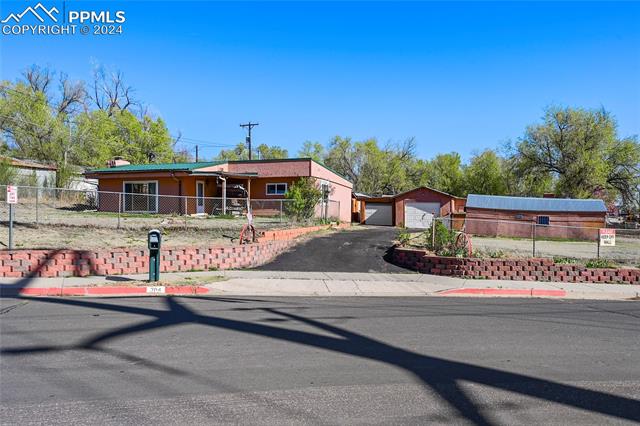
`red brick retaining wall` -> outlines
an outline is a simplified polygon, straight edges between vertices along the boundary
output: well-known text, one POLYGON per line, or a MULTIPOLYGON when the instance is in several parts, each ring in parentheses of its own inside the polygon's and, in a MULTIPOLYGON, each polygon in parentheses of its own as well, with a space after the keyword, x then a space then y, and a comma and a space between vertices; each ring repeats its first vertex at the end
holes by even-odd
POLYGON ((552 259, 542 258, 518 259, 490 259, 462 258, 433 256, 424 251, 395 247, 392 254, 392 259, 395 264, 424 273, 464 278, 479 278, 505 280, 547 281, 572 282, 640 284, 640 269, 621 269, 587 268, 583 265, 575 264, 555 264, 552 259))
MULTIPOLYGON (((137 274, 149 272, 148 250, 125 248, 93 251, 71 250, 20 250, 0 252, 0 277, 50 277, 102 275, 137 274)), ((270 260, 294 244, 298 236, 330 228, 326 225, 300 228, 266 231, 257 243, 232 246, 195 246, 163 249, 161 255, 161 272, 177 272, 195 270, 231 269, 257 266, 270 260)), ((349 224, 337 226, 341 229, 349 224)))

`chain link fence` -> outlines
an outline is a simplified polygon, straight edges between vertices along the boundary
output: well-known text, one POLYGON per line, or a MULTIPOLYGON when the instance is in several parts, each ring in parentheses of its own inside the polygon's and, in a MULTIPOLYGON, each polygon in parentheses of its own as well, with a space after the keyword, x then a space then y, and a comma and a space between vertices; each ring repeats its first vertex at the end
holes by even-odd
POLYGON ((581 226, 565 224, 542 224, 531 221, 517 221, 465 218, 440 217, 435 220, 444 224, 446 228, 463 232, 470 236, 473 254, 482 257, 548 257, 569 263, 574 260, 585 261, 600 259, 603 264, 608 260, 612 263, 628 266, 640 267, 640 229, 615 229, 615 246, 600 245, 599 226, 581 226))
MULTIPOLYGON (((192 237, 182 241, 175 235, 176 243, 197 243, 204 239, 233 238, 247 221, 247 213, 251 211, 255 228, 263 229, 298 225, 289 213, 292 201, 287 199, 274 199, 220 198, 146 194, 18 186, 18 201, 13 210, 13 220, 21 235, 16 234, 17 248, 66 247, 79 243, 76 237, 58 244, 47 239, 64 228, 67 235, 73 234, 72 228, 92 229, 90 233, 83 230, 86 239, 102 236, 103 240, 112 235, 115 241, 128 246, 128 240, 120 241, 117 237, 131 234, 136 241, 150 229, 179 230, 192 237)), ((327 199, 316 206, 312 222, 329 222, 339 217, 340 202, 327 199)), ((6 200, 6 185, 0 185, 0 220, 2 224, 0 231, 0 245, 7 246, 8 234, 9 209, 6 200)))

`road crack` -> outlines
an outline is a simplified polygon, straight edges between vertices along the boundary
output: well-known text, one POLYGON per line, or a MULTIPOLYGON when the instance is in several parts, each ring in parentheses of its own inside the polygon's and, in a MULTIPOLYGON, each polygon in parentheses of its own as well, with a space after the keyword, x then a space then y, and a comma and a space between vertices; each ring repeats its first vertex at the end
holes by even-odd
POLYGON ((23 302, 0 309, 0 315, 6 314, 7 313, 21 306, 25 305, 29 303, 28 301, 23 301, 23 302))

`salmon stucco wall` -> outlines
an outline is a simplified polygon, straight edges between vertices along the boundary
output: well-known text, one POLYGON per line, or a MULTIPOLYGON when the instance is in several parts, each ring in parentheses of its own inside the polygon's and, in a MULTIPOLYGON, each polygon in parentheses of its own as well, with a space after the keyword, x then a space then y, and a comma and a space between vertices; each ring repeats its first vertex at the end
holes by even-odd
POLYGON ((329 181, 331 193, 328 199, 339 202, 339 207, 335 207, 335 203, 330 203, 329 208, 329 216, 337 216, 341 222, 350 222, 352 218, 351 211, 351 201, 353 184, 339 175, 315 162, 311 161, 311 176, 321 180, 329 181))

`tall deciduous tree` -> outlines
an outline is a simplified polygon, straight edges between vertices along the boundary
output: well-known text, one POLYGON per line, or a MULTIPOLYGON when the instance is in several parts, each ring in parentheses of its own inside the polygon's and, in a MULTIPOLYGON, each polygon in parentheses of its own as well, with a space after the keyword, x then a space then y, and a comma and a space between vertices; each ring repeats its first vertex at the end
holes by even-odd
MULTIPOLYGON (((252 150, 252 159, 256 160, 259 159, 281 159, 288 158, 288 152, 287 150, 277 146, 269 146, 265 144, 261 144, 252 150)), ((221 150, 215 158, 217 160, 227 161, 248 160, 249 158, 249 151, 245 143, 239 143, 234 148, 226 150, 221 150)))
POLYGON ((285 149, 278 146, 269 146, 265 144, 261 144, 256 147, 255 152, 257 159, 283 159, 288 158, 288 151, 285 149))
POLYGON ((430 170, 431 176, 430 178, 431 186, 435 189, 459 196, 464 195, 464 177, 462 167, 462 161, 460 155, 456 152, 444 154, 438 154, 430 163, 430 170))
POLYGON ((120 73, 108 74, 104 72, 97 73, 93 88, 93 108, 88 101, 84 82, 70 80, 65 73, 60 73, 56 81, 56 72, 33 65, 23 73, 23 79, 13 83, 4 81, 0 85, 0 127, 3 145, 7 147, 8 155, 38 160, 56 165, 58 169, 56 186, 65 186, 75 172, 74 165, 85 166, 100 166, 113 156, 120 155, 133 162, 144 163, 155 161, 171 161, 176 157, 173 151, 174 143, 163 120, 151 117, 143 112, 135 116, 131 110, 136 103, 131 96, 133 89, 124 83, 120 73))
POLYGON ((304 141, 302 148, 298 152, 298 156, 304 158, 311 158, 319 162, 323 162, 325 158, 326 154, 325 148, 320 142, 304 141))
POLYGON ((486 150, 481 153, 474 155, 471 159, 468 165, 464 166, 464 185, 466 194, 467 193, 502 195, 507 194, 507 183, 502 164, 502 160, 494 150, 486 150))
POLYGON ((591 110, 553 107, 546 110, 542 123, 528 127, 523 138, 517 144, 514 155, 520 173, 531 175, 551 175, 556 182, 555 191, 559 196, 582 198, 591 197, 597 194, 604 194, 608 198, 620 197, 626 203, 637 203, 637 187, 640 181, 640 146, 635 138, 620 139, 617 134, 617 124, 613 116, 605 110, 591 110))

